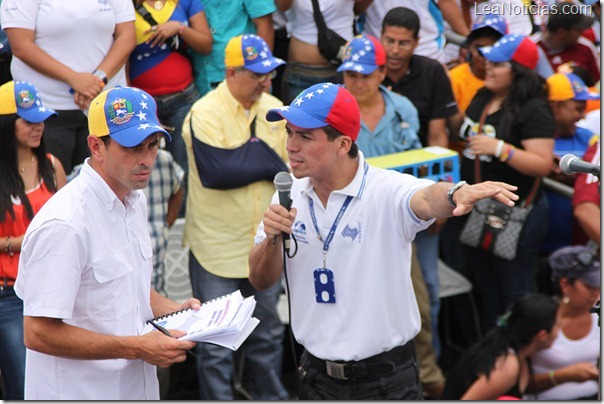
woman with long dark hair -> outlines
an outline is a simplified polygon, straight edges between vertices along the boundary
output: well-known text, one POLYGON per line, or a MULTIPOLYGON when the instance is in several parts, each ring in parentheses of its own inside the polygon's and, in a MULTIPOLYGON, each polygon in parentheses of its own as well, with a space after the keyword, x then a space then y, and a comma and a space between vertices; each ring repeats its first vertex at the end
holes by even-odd
MULTIPOLYGON (((489 247, 487 240, 483 240, 478 247, 464 246, 465 263, 479 294, 482 329, 486 332, 495 325, 495 320, 514 301, 524 294, 534 291, 534 269, 539 258, 539 252, 547 231, 548 206, 540 179, 549 174, 552 165, 555 125, 553 115, 547 100, 547 83, 534 70, 539 58, 537 47, 528 37, 512 34, 504 36, 492 46, 478 49, 487 60, 487 72, 483 88, 477 92, 467 109, 460 136, 467 140, 461 164, 461 178, 471 184, 486 180, 506 182, 517 186, 520 199, 515 205, 521 206, 526 203, 532 207, 521 230, 515 256, 504 257, 489 247)), ((458 221, 467 222, 466 216, 458 221)))
POLYGON ((44 108, 37 91, 33 85, 26 82, 12 81, 0 86, 0 325, 0 371, 2 375, 2 384, 3 398, 11 400, 23 399, 25 356, 25 348, 23 340, 23 303, 15 294, 13 288, 16 279, 22 240, 28 225, 45 202, 61 187, 66 183, 65 172, 59 160, 52 155, 46 153, 42 137, 44 129, 44 121, 49 117, 56 114, 53 110, 44 108))
POLYGON ((529 385, 528 392, 533 394, 525 395, 524 399, 533 400, 598 400, 600 371, 598 364, 601 352, 599 314, 589 312, 600 299, 601 275, 601 265, 599 255, 587 246, 576 245, 564 247, 553 252, 547 259, 554 291, 560 301, 559 316, 561 324, 560 332, 550 348, 541 351, 533 357, 534 374, 529 385))
POLYGON ((558 303, 550 297, 539 294, 528 294, 515 301, 509 311, 500 317, 496 327, 490 330, 484 338, 466 350, 447 376, 445 389, 440 399, 493 400, 503 396, 521 398, 529 383, 530 375, 532 374, 530 358, 541 350, 550 347, 557 336, 560 326, 557 316, 558 303))

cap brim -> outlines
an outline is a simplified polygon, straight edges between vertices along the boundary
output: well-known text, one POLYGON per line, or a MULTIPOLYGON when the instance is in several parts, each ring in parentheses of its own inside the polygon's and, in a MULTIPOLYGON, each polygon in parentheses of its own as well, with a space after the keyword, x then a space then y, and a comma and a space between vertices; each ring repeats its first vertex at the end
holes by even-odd
POLYGON ((487 47, 482 47, 478 49, 479 53, 486 59, 492 62, 506 62, 512 60, 493 46, 485 46, 487 47))
POLYGON ((601 285, 601 280, 600 271, 598 270, 594 270, 580 276, 579 279, 580 279, 588 286, 594 288, 599 288, 601 285))
POLYGON ((279 58, 273 57, 258 62, 253 64, 249 64, 243 67, 246 69, 256 73, 263 74, 268 73, 274 70, 278 67, 286 63, 285 61, 279 58))
POLYGON ((599 100, 600 98, 599 94, 588 92, 590 91, 584 91, 584 92, 577 94, 573 99, 573 100, 582 101, 595 100, 599 100))
POLYGON ((278 121, 284 119, 293 124, 301 128, 308 129, 314 129, 328 126, 328 123, 316 118, 296 107, 287 106, 276 109, 271 109, 267 112, 266 119, 269 121, 278 121))
POLYGON ((353 71, 357 73, 367 75, 372 73, 380 66, 351 62, 344 62, 339 66, 337 70, 338 72, 347 71, 353 71))
POLYGON ((54 110, 41 107, 36 109, 30 109, 26 111, 22 112, 17 112, 17 115, 23 119, 29 122, 35 123, 39 123, 44 121, 51 116, 58 115, 54 110))
POLYGON ((109 134, 110 137, 122 146, 127 147, 135 147, 142 143, 146 138, 155 133, 159 133, 163 134, 167 141, 172 141, 171 137, 168 132, 159 125, 147 124, 141 124, 136 127, 131 127, 109 134))

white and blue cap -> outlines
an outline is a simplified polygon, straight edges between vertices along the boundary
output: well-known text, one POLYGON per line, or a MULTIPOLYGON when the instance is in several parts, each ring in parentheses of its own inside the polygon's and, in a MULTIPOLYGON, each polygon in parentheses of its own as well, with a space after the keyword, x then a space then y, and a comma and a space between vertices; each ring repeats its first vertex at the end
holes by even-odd
POLYGON ((16 114, 23 119, 29 122, 38 123, 45 121, 49 117, 57 114, 54 110, 44 107, 41 100, 38 92, 34 85, 25 81, 11 81, 0 86, 0 115, 16 114))
POLYGON ((487 14, 483 14, 477 15, 471 29, 470 37, 476 36, 476 32, 485 28, 489 28, 500 34, 502 36, 508 34, 508 26, 505 20, 502 16, 494 14, 487 14))
POLYGON ((91 102, 88 114, 89 132, 91 136, 99 137, 108 136, 124 147, 133 147, 139 145, 149 136, 158 132, 163 134, 167 140, 171 142, 171 138, 166 130, 161 127, 157 115, 157 107, 154 98, 144 91, 136 88, 117 86, 102 92, 91 102))

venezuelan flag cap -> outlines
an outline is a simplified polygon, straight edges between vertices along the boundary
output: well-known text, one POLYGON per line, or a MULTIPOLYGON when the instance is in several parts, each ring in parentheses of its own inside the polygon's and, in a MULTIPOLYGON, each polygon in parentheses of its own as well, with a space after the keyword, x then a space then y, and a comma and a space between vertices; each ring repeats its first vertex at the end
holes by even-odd
POLYGON ((242 35, 231 38, 227 44, 225 51, 225 67, 242 67, 253 72, 261 74, 269 73, 281 65, 286 63, 284 60, 274 57, 266 42, 258 36, 249 34, 251 35, 242 35))
POLYGON ((29 122, 38 123, 45 121, 49 117, 57 114, 54 110, 45 108, 42 103, 38 92, 32 83, 21 81, 11 81, 0 86, 0 115, 16 114, 23 119, 29 122))
POLYGON ((329 83, 320 83, 312 86, 302 92, 292 101, 291 105, 269 110, 266 117, 268 121, 278 121, 284 119, 293 124, 305 129, 314 129, 324 127, 329 125, 344 135, 348 136, 356 142, 360 128, 360 111, 357 101, 347 89, 340 85, 329 83))
POLYGON ((382 45, 378 39, 372 36, 366 35, 358 35, 346 45, 345 56, 343 62, 337 70, 338 72, 345 71, 352 71, 366 75, 370 74, 379 67, 385 65, 386 61, 386 54, 382 45))
POLYGON ((538 63, 539 57, 537 46, 529 37, 523 35, 513 34, 507 34, 502 37, 492 46, 488 46, 479 48, 479 53, 488 60, 492 62, 506 62, 512 60, 530 69, 535 69, 538 63))
POLYGON ((139 145, 149 136, 155 133, 162 133, 168 141, 172 141, 170 135, 160 125, 157 115, 157 107, 153 97, 144 91, 136 88, 117 86, 102 92, 92 100, 88 114, 89 134, 98 137, 109 136, 123 147, 133 147, 139 145))

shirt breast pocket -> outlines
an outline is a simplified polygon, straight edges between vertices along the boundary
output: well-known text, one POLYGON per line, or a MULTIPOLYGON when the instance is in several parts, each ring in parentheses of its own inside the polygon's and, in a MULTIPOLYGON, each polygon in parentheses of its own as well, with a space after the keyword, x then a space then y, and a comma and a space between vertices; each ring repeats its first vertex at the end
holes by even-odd
POLYGON ((86 286, 87 300, 87 312, 91 319, 99 321, 112 321, 129 314, 133 309, 132 296, 133 292, 132 287, 132 277, 127 275, 134 269, 122 259, 112 256, 98 258, 92 265, 92 277, 90 277, 86 286))

